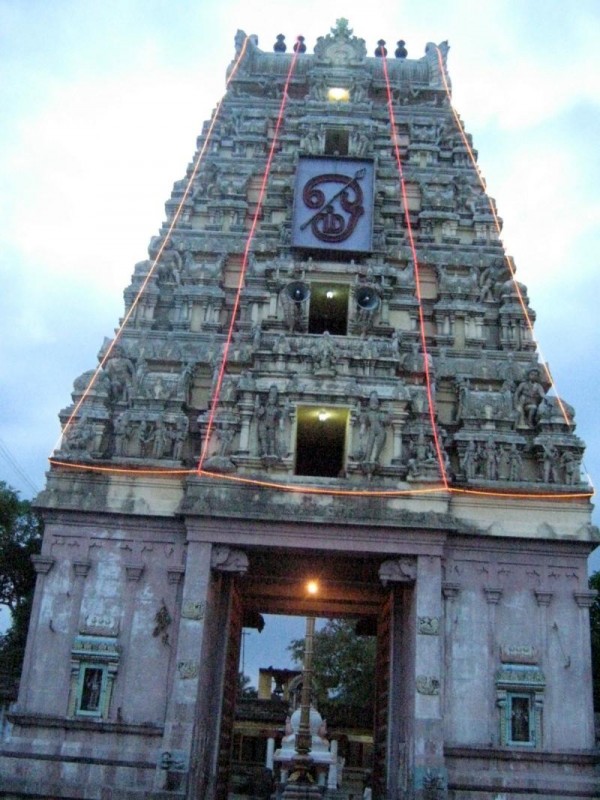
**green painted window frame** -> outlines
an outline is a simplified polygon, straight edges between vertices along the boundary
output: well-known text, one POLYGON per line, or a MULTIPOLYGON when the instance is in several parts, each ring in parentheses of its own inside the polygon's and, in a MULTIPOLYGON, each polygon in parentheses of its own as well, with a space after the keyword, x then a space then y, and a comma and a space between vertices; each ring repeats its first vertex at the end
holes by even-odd
POLYGON ((82 661, 80 664, 77 688, 75 710, 75 715, 96 718, 103 718, 106 704, 108 684, 108 668, 106 664, 95 662, 82 661), (82 705, 84 697, 85 678, 87 670, 99 670, 101 673, 101 682, 97 706, 94 710, 83 709, 82 705))
POLYGON ((508 692, 506 705, 505 709, 506 713, 506 745, 513 747, 536 747, 535 707, 533 694, 524 692, 508 692), (528 730, 528 736, 527 740, 512 738, 513 722, 513 709, 515 700, 527 700, 528 730))

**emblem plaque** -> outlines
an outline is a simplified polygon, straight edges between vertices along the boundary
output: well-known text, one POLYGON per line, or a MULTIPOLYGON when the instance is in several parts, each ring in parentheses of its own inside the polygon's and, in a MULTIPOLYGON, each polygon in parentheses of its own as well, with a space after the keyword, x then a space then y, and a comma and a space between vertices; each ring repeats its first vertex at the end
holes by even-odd
POLYGON ((354 252, 367 252, 371 251, 373 192, 373 161, 342 158, 300 158, 296 178, 292 242, 293 246, 306 248, 354 252))

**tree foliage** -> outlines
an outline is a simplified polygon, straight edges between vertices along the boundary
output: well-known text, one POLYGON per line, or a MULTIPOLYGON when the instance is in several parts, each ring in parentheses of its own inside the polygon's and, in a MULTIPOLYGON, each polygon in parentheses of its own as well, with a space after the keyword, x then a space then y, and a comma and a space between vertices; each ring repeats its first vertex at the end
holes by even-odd
POLYGON ((596 571, 589 579, 589 587, 598 591, 599 593, 590 609, 591 644, 592 654, 592 671, 593 681, 594 709, 600 713, 600 571, 596 571))
POLYGON ((4 635, 0 636, 0 660, 5 671, 16 677, 19 675, 23 658, 36 575, 31 562, 31 556, 40 551, 42 536, 42 523, 31 507, 30 503, 19 498, 18 493, 3 482, 0 482, 0 604, 9 609, 11 614, 11 625, 4 635))
MULTIPOLYGON (((339 619, 330 619, 321 630, 316 631, 314 638, 313 671, 313 680, 316 692, 316 705, 321 706, 326 702, 330 704, 363 707, 372 705, 375 681, 376 637, 359 636, 355 633, 353 620, 339 619)), ((294 661, 301 667, 303 662, 304 646, 304 639, 292 640, 288 647, 294 661)))

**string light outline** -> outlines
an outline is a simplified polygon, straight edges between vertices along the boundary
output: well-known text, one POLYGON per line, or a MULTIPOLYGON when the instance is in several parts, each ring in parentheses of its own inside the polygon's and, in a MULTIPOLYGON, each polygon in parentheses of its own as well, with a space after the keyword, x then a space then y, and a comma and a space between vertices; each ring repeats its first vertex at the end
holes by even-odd
POLYGON ((217 103, 203 144, 198 154, 192 171, 186 185, 184 193, 176 209, 175 213, 151 266, 134 299, 129 309, 126 313, 112 340, 94 372, 80 399, 76 404, 60 434, 53 448, 53 452, 60 446, 64 437, 67 433, 117 344, 128 322, 136 309, 143 294, 156 269, 164 250, 171 239, 172 233, 178 221, 205 154, 218 118, 228 86, 236 73, 247 48, 249 37, 246 36, 237 58, 226 81, 225 92, 217 103))
MULTIPOLYGON (((256 207, 250 230, 247 238, 242 261, 235 298, 228 330, 221 357, 221 362, 215 387, 211 401, 211 406, 200 457, 197 468, 198 473, 200 474, 207 456, 218 403, 234 331, 242 291, 244 287, 245 278, 250 250, 255 235, 262 209, 271 167, 279 137, 279 133, 288 96, 289 87, 299 53, 298 47, 293 52, 284 87, 278 115, 268 156, 263 175, 256 207)), ((300 42, 297 36, 296 43, 300 42)))
MULTIPOLYGON (((502 227, 494 204, 490 196, 486 191, 487 185, 464 130, 463 124, 452 103, 451 92, 447 80, 440 48, 435 45, 440 73, 451 111, 458 131, 460 135, 487 201, 500 242, 502 243, 502 227)), ((524 317, 530 335, 540 356, 542 368, 546 375, 551 389, 554 389, 561 412, 565 422, 569 428, 574 427, 574 423, 570 420, 538 340, 535 335, 533 323, 523 296, 520 285, 516 278, 516 274, 512 261, 503 244, 502 248, 504 261, 508 268, 524 317)))
MULTIPOLYGON (((387 92, 393 143, 396 162, 398 168, 408 234, 413 257, 428 400, 436 451, 444 485, 440 487, 400 490, 344 490, 271 482, 239 476, 227 475, 202 469, 211 436, 206 436, 202 455, 197 468, 185 470, 174 468, 136 469, 104 466, 62 461, 51 457, 49 461, 52 465, 65 468, 116 474, 176 476, 193 475, 224 480, 296 493, 353 496, 390 497, 418 494, 438 494, 443 493, 526 499, 562 500, 591 498, 595 491, 554 493, 516 492, 469 489, 449 486, 438 436, 427 355, 417 256, 408 209, 408 201, 399 151, 386 56, 382 52, 382 60, 387 92)), ((233 334, 251 244, 257 227, 269 173, 288 95, 289 84, 298 53, 295 49, 288 72, 279 113, 250 233, 247 240, 228 334, 223 351, 218 379, 211 402, 211 413, 207 433, 213 423, 233 334)), ((225 93, 217 103, 205 140, 168 231, 147 276, 111 344, 64 428, 58 442, 62 439, 101 371, 139 300, 159 260, 180 215, 205 152, 225 97, 225 93)), ((439 48, 436 46, 441 75, 454 119, 489 204, 500 240, 501 227, 493 204, 486 191, 486 186, 460 120, 453 107, 439 48)), ((541 354, 541 349, 533 333, 533 327, 520 291, 511 262, 503 247, 503 254, 513 280, 532 338, 541 354)), ((236 73, 249 41, 247 36, 226 82, 226 89, 236 73)), ((552 387, 557 389, 545 363, 544 368, 552 387)), ((557 392, 557 400, 568 423, 568 417, 557 392)))
POLYGON ((447 473, 437 430, 435 415, 435 408, 429 364, 429 356, 426 341, 424 313, 421 293, 419 264, 408 205, 408 198, 398 143, 397 127, 393 107, 393 101, 387 65, 387 58, 384 47, 380 46, 381 59, 386 86, 388 111, 390 119, 391 133, 395 160, 398 172, 401 192, 404 209, 405 224, 413 260, 416 296, 418 302, 419 326, 426 384, 430 420, 432 428, 438 462, 444 488, 448 489, 449 485, 447 473))
POLYGON ((446 489, 440 486, 392 490, 337 489, 328 487, 314 487, 306 485, 282 483, 223 473, 218 473, 203 469, 199 474, 197 468, 181 469, 169 467, 159 468, 138 468, 114 467, 76 462, 63 461, 51 458, 50 463, 56 467, 75 470, 141 477, 145 476, 178 477, 204 477, 293 493, 351 496, 378 497, 396 497, 420 494, 460 494, 523 499, 564 500, 592 498, 593 492, 521 493, 516 492, 469 489, 450 486, 446 489))

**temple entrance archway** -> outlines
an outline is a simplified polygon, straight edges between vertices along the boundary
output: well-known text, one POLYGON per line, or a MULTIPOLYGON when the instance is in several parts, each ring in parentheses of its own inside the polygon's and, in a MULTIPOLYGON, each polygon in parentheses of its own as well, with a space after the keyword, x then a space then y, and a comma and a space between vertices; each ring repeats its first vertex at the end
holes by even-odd
MULTIPOLYGON (((225 800, 231 796, 231 768, 233 756, 235 702, 238 685, 238 670, 241 634, 244 625, 262 615, 357 619, 363 632, 376 636, 377 656, 373 714, 372 763, 373 798, 382 798, 395 789, 406 773, 405 755, 410 737, 407 724, 409 705, 406 676, 410 671, 411 646, 407 643, 412 601, 412 586, 385 588, 378 577, 382 558, 357 558, 343 554, 322 556, 309 553, 294 553, 283 559, 281 552, 257 551, 250 553, 250 568, 245 576, 235 578, 230 604, 227 632, 227 646, 224 664, 219 734, 217 799, 225 800), (319 589, 315 595, 308 595, 306 584, 310 579, 318 581, 319 589)), ((265 652, 265 666, 269 665, 269 654, 265 652)))

